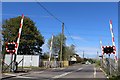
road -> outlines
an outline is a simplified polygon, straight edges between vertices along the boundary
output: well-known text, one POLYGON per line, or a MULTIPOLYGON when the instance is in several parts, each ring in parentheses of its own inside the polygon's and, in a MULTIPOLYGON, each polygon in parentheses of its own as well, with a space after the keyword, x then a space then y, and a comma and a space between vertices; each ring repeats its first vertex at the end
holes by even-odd
POLYGON ((5 80, 107 80, 106 76, 104 74, 100 69, 101 68, 95 67, 95 64, 88 64, 90 65, 82 64, 75 64, 75 65, 65 68, 58 68, 60 69, 56 68, 52 69, 40 70, 36 71, 32 71, 26 74, 20 76, 12 77, 5 80))

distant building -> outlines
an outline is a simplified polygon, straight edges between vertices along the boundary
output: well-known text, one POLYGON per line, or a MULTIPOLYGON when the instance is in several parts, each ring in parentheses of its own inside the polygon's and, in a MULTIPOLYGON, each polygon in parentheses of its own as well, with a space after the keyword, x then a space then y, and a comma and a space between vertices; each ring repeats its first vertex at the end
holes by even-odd
POLYGON ((76 55, 72 56, 71 55, 70 61, 77 61, 76 56, 76 55))

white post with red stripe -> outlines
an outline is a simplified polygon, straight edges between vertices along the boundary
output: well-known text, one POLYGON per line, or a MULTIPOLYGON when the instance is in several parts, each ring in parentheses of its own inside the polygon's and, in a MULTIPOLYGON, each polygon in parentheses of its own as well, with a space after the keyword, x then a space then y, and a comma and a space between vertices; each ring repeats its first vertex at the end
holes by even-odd
POLYGON ((101 51, 102 55, 102 62, 103 66, 102 64, 103 67, 106 62, 105 61, 104 47, 102 44, 102 41, 100 40, 101 51))
POLYGON ((53 34, 52 36, 51 43, 49 56, 49 62, 51 59, 52 50, 53 42, 53 34))
POLYGON ((110 20, 110 28, 112 39, 112 43, 114 47, 114 57, 116 62, 117 62, 116 49, 115 43, 113 30, 112 25, 112 20, 110 20))
POLYGON ((20 38, 22 29, 24 16, 22 13, 22 17, 19 30, 17 42, 17 46, 15 54, 17 55, 17 53, 19 45, 20 38))
POLYGON ((100 40, 101 52, 103 57, 104 53, 103 50, 102 41, 100 40))

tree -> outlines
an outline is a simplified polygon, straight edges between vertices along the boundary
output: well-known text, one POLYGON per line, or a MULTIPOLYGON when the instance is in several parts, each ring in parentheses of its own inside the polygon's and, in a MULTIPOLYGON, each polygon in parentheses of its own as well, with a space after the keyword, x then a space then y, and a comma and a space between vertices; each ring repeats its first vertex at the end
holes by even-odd
MULTIPOLYGON (((20 42, 18 50, 18 54, 35 54, 35 52, 39 53, 43 50, 40 48, 44 43, 44 38, 41 34, 37 29, 37 27, 36 27, 34 22, 29 18, 25 16, 24 18, 22 31, 21 35, 20 42)), ((2 31, 4 43, 5 46, 5 42, 14 42, 12 41, 16 42, 17 41, 20 22, 22 17, 20 16, 17 17, 8 19, 7 19, 3 22, 2 29, 4 31, 2 31)))
MULTIPOLYGON (((62 60, 70 60, 70 57, 74 55, 76 55, 75 46, 73 44, 70 46, 66 46, 66 44, 65 44, 67 37, 66 39, 65 35, 63 35, 63 43, 62 48, 63 46, 62 50, 63 48, 62 52, 63 50, 62 55, 62 60)), ((53 46, 51 47, 53 47, 52 51, 54 52, 52 53, 58 54, 58 61, 60 59, 60 55, 61 43, 61 35, 63 34, 59 34, 55 36, 54 35, 53 42, 53 46)), ((50 48, 51 44, 50 45, 51 41, 51 37, 48 41, 48 48, 50 48)))
MULTIPOLYGON (((61 36, 62 34, 57 34, 59 35, 54 36, 53 41, 53 47, 52 45, 53 49, 53 52, 56 54, 58 54, 58 61, 60 58, 60 53, 61 41, 61 36)), ((62 51, 63 56, 62 57, 65 55, 65 51, 64 48, 65 50, 65 45, 66 37, 63 35, 63 39, 62 37, 63 41, 63 46, 62 44, 63 48, 63 53, 62 51)), ((51 37, 48 41, 48 48, 50 48, 51 44, 50 45, 51 41, 51 37)))
POLYGON ((70 60, 71 56, 76 55, 75 46, 73 44, 69 46, 66 46, 66 52, 67 60, 70 60))
POLYGON ((49 52, 45 52, 47 53, 43 53, 42 58, 43 59, 48 60, 49 56, 49 52))
POLYGON ((82 62, 82 58, 80 56, 76 56, 77 62, 78 63, 82 62))

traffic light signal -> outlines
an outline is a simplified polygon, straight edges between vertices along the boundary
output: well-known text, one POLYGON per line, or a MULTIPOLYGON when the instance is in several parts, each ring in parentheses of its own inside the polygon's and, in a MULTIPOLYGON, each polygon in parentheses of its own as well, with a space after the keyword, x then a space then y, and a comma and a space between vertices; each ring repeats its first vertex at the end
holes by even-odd
POLYGON ((113 46, 109 46, 108 50, 110 50, 107 52, 113 53, 113 50, 114 52, 113 46))
POLYGON ((16 50, 14 49, 17 47, 17 43, 13 42, 9 43, 6 43, 6 51, 11 53, 15 53, 16 50))
POLYGON ((107 54, 110 53, 114 53, 114 51, 113 46, 107 46, 103 47, 103 52, 107 54))
POLYGON ((15 44, 8 44, 8 50, 15 50, 15 44))

